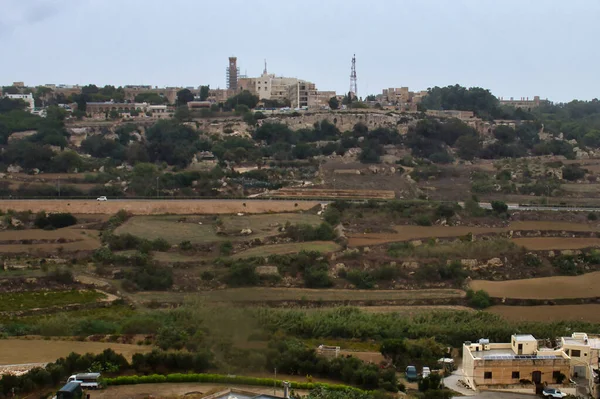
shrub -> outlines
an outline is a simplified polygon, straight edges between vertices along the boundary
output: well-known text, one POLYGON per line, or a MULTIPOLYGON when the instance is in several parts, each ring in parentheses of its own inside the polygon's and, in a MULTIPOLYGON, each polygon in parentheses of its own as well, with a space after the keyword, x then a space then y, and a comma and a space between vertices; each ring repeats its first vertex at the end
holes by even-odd
POLYGON ((168 241, 163 238, 158 238, 152 241, 152 249, 156 251, 164 252, 170 250, 171 246, 168 241))
POLYGON ((179 249, 186 251, 192 249, 192 243, 188 240, 184 241, 182 241, 179 245, 179 249))
POLYGON ((374 287, 374 279, 372 275, 366 271, 352 270, 348 271, 345 278, 359 289, 370 289, 374 287))
POLYGON ((508 206, 505 202, 501 201, 492 201, 491 204, 493 211, 498 214, 506 213, 508 210, 508 206))
POLYGON ((419 215, 414 218, 415 223, 420 226, 431 226, 432 224, 431 217, 427 215, 419 215))
POLYGON ((34 223, 35 226, 41 229, 51 228, 56 229, 66 227, 73 225, 77 223, 77 219, 70 213, 60 213, 46 214, 44 211, 37 213, 34 223))
POLYGON ((581 168, 578 164, 571 164, 564 166, 562 172, 563 179, 571 181, 575 181, 580 179, 584 177, 586 172, 586 170, 581 168))
POLYGON ((146 290, 165 290, 171 287, 173 283, 173 273, 171 268, 165 266, 151 265, 147 265, 126 274, 127 279, 134 283, 139 289, 146 290))
POLYGON ((439 217, 446 218, 450 218, 455 215, 455 211, 453 207, 449 205, 444 204, 440 204, 436 210, 436 215, 439 217))
POLYGON ((259 284, 260 280, 259 276, 256 272, 255 265, 245 262, 236 262, 230 266, 228 273, 225 277, 225 281, 231 286, 237 287, 246 286, 254 286, 259 284))
POLYGON ((316 264, 305 268, 303 276, 304 278, 305 286, 309 288, 327 288, 333 286, 333 282, 328 272, 328 268, 327 264, 320 263, 322 264, 316 264))
POLYGON ((220 244, 220 254, 224 256, 230 256, 233 250, 233 245, 230 241, 226 241, 220 244))
POLYGON ((475 291, 471 290, 467 290, 467 294, 466 297, 469 305, 474 307, 478 309, 484 309, 488 307, 492 304, 489 294, 486 291, 482 290, 475 291))
POLYGON ((340 210, 338 208, 329 206, 326 210, 323 216, 324 216, 324 220, 331 225, 334 226, 338 225, 340 223, 342 214, 340 210))
POLYGON ((598 218, 597 214, 594 212, 590 212, 589 214, 588 212, 587 218, 588 220, 593 221, 597 220, 598 218))

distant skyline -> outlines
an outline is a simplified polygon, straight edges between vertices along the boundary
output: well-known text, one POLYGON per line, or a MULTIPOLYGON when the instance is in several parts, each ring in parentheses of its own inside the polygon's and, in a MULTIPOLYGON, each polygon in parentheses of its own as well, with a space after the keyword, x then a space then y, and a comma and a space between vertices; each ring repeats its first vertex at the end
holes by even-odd
POLYGON ((496 97, 514 98, 539 96, 557 102, 565 102, 574 99, 589 100, 600 97, 600 80, 597 73, 600 57, 597 41, 600 36, 600 2, 596 0, 362 0, 304 0, 300 2, 267 0, 212 2, 205 0, 0 0, 0 85, 6 86, 20 80, 31 86, 44 84, 190 86, 208 85, 212 88, 226 88, 225 73, 229 56, 236 56, 242 74, 259 77, 267 60, 269 73, 300 78, 316 83, 318 90, 334 90, 340 94, 349 91, 351 59, 355 53, 359 95, 380 94, 383 88, 408 86, 412 91, 455 84, 488 88, 496 97))

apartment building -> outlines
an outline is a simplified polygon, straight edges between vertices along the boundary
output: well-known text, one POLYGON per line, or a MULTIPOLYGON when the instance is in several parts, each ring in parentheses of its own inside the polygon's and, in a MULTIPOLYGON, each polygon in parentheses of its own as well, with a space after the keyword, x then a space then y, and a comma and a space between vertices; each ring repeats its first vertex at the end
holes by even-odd
POLYGON ((569 356, 561 349, 538 349, 538 340, 530 334, 516 334, 511 336, 511 343, 491 343, 486 339, 480 339, 477 343, 465 342, 463 346, 463 372, 465 381, 474 389, 481 388, 492 388, 496 386, 507 386, 520 384, 523 379, 537 385, 544 384, 556 384, 565 376, 569 376, 571 364, 569 356))

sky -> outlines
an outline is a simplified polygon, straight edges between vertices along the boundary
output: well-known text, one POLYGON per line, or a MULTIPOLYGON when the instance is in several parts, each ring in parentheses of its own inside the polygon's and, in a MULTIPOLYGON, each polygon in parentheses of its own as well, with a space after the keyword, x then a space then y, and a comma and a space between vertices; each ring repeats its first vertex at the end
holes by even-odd
POLYGON ((599 64, 600 0, 225 0, 0 0, 0 85, 10 85, 14 81, 23 81, 30 86, 49 83, 64 84, 183 86, 209 85, 213 88, 226 88, 225 73, 229 56, 237 56, 241 72, 251 77, 260 75, 267 59, 269 73, 303 79, 316 83, 319 90, 349 91, 351 60, 355 53, 359 95, 377 94, 387 87, 408 87, 414 91, 455 84, 488 88, 498 97, 531 97, 538 95, 556 102, 565 102, 574 99, 589 100, 600 96, 599 64))

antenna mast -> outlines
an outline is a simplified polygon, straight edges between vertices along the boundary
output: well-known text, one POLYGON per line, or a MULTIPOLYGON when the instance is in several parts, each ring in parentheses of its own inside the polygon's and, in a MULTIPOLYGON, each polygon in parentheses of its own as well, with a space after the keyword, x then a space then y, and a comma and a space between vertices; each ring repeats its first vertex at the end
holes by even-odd
POLYGON ((357 83, 356 64, 356 60, 355 55, 354 53, 352 60, 351 72, 350 81, 350 92, 353 93, 356 98, 357 96, 357 83))

